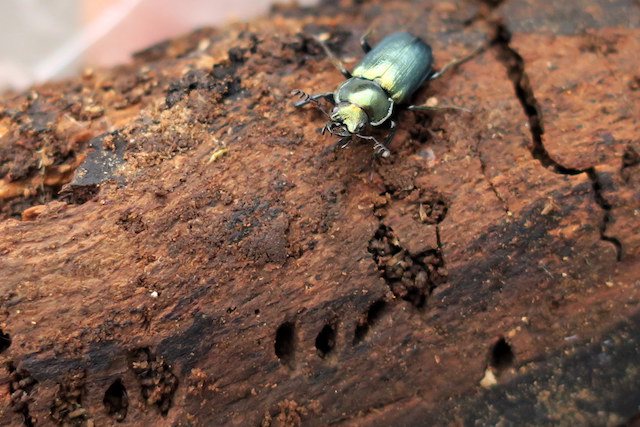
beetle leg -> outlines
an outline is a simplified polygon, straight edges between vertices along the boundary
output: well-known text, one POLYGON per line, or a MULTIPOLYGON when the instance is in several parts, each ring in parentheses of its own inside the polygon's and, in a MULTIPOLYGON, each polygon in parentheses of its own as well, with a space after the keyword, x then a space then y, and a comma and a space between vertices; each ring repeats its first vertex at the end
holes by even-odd
POLYGON ((449 110, 453 110, 462 111, 467 113, 471 113, 471 110, 462 107, 454 106, 433 106, 424 104, 426 105, 411 105, 405 108, 408 110, 415 111, 428 111, 449 110))
POLYGON ((485 46, 480 46, 475 49, 472 53, 464 57, 453 60, 447 64, 440 70, 436 72, 432 71, 430 75, 428 76, 427 80, 434 80, 439 78, 452 69, 466 62, 478 54, 485 50, 485 46))
POLYGON ((391 120, 390 123, 389 132, 385 139, 384 146, 388 147, 393 139, 394 136, 396 131, 396 125, 395 121, 391 120))
POLYGON ((372 30, 370 27, 360 38, 360 44, 365 54, 369 52, 372 48, 367 39, 370 34, 372 30))
POLYGON ((351 141, 351 137, 341 137, 341 138, 337 140, 335 144, 331 147, 333 151, 337 151, 338 148, 343 149, 347 147, 351 141))
POLYGON ((349 137, 343 137, 338 141, 337 145, 338 145, 343 149, 347 147, 351 141, 351 138, 349 137))
POLYGON ((322 40, 317 36, 313 35, 314 39, 318 42, 330 60, 346 78, 352 78, 351 72, 348 71, 344 65, 340 60, 330 49, 323 40, 322 40))
POLYGON ((390 156, 390 152, 388 148, 376 140, 374 140, 374 150, 375 154, 381 157, 386 158, 390 156))
POLYGON ((383 144, 378 141, 375 137, 367 135, 356 134, 356 136, 357 136, 363 139, 372 140, 374 143, 373 150, 374 148, 374 154, 381 157, 386 158, 390 156, 390 152, 388 148, 383 144))
POLYGON ((300 107, 318 100, 323 98, 326 99, 333 104, 336 104, 333 96, 333 92, 322 93, 320 94, 310 95, 302 91, 295 90, 290 93, 295 96, 298 95, 304 99, 294 104, 295 107, 300 107))

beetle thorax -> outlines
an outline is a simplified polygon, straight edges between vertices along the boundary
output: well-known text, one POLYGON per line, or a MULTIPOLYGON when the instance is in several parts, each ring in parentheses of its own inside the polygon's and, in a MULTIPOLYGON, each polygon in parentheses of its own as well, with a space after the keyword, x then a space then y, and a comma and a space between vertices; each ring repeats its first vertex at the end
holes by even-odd
MULTIPOLYGON (((344 82, 336 91, 334 95, 337 104, 335 109, 344 108, 339 106, 347 103, 356 106, 363 111, 367 118, 367 123, 376 126, 382 123, 388 119, 392 112, 393 106, 393 101, 379 84, 373 81, 361 78, 354 77, 344 82)), ((349 107, 353 114, 361 115, 361 113, 353 110, 353 107, 349 107)))

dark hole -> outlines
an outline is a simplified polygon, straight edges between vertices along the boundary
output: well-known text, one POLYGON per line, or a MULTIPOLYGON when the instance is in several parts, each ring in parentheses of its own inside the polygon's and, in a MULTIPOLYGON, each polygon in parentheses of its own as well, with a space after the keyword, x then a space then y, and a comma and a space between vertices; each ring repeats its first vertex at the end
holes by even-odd
POLYGON ((332 351, 335 346, 336 334, 334 328, 330 325, 325 325, 316 338, 315 345, 318 351, 319 356, 323 358, 332 351))
POLYGON ((382 300, 378 300, 371 305, 367 312, 365 321, 358 324, 355 331, 354 339, 353 343, 356 344, 361 341, 367 334, 371 326, 379 319, 383 312, 386 306, 386 302, 382 300))
POLYGON ((67 202, 71 204, 83 204, 93 199, 98 195, 99 191, 98 185, 69 185, 69 184, 62 187, 58 194, 58 198, 62 201, 67 202))
POLYGON ((356 344, 360 342, 366 335, 367 334, 369 329, 369 325, 365 323, 366 324, 357 325, 354 336, 354 339, 353 343, 356 344))
POLYGON ((515 357, 510 345, 506 342, 504 338, 500 338, 493 346, 491 353, 490 362, 490 366, 494 368, 499 372, 509 367, 513 364, 515 357))
POLYGON ((437 224, 443 221, 446 216, 448 209, 448 207, 445 201, 441 199, 434 199, 432 200, 428 200, 420 204, 418 208, 418 216, 420 221, 426 223, 433 224, 437 224))
POLYGON ((426 304, 426 296, 423 290, 413 287, 414 288, 409 288, 407 294, 403 299, 410 302, 414 306, 419 309, 423 309, 426 304))
POLYGON ((482 0, 482 2, 488 5, 493 8, 495 8, 499 6, 504 0, 482 0))
POLYGON ((11 345, 12 341, 10 335, 6 333, 0 329, 0 353, 1 353, 8 349, 11 345))
POLYGON ((125 387, 120 379, 117 379, 106 391, 103 399, 103 403, 108 414, 109 415, 119 422, 123 421, 126 417, 129 404, 127 392, 125 387))
POLYGON ((254 312, 255 315, 259 315, 260 314, 260 310, 259 309, 255 309, 254 312))
POLYGON ((274 345, 275 354, 283 364, 293 367, 293 359, 295 347, 294 325, 290 322, 284 322, 277 330, 274 345))
POLYGON ((22 411, 23 417, 23 424, 27 427, 35 427, 36 420, 35 417, 31 416, 27 407, 24 407, 26 408, 22 411))
POLYGON ((367 313, 367 323, 372 324, 378 320, 386 306, 386 302, 382 300, 378 300, 372 304, 367 313))
POLYGON ((630 145, 626 147, 626 148, 622 158, 623 162, 623 168, 627 167, 631 167, 640 164, 640 154, 636 152, 634 148, 630 145))

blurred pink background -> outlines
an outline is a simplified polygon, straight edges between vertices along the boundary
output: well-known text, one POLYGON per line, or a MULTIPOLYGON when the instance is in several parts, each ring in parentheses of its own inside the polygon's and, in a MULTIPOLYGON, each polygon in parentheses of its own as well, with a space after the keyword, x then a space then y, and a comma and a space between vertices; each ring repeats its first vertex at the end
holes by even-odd
MULTIPOLYGON (((271 5, 279 1, 272 0, 42 0, 18 0, 0 3, 0 27, 4 33, 0 40, 0 90, 12 89, 22 90, 34 83, 74 75, 85 66, 109 66, 127 61, 132 53, 159 41, 185 33, 199 27, 210 26, 220 26, 232 21, 243 21, 267 13, 271 5)), ((319 0, 297 0, 298 4, 305 6, 316 4, 319 0)))

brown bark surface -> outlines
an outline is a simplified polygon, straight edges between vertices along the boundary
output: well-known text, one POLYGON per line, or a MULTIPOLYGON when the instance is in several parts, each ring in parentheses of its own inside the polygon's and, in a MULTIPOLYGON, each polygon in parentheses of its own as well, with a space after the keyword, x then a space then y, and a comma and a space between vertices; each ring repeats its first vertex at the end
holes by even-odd
POLYGON ((128 66, 86 72, 76 79, 43 85, 0 99, 0 326, 2 425, 317 425, 626 424, 640 413, 640 121, 640 6, 631 0, 487 2, 355 1, 328 1, 316 8, 278 7, 268 18, 222 29, 204 29, 140 52, 128 66), (292 108, 291 89, 317 93, 333 90, 343 79, 310 36, 322 35, 351 68, 362 56, 357 39, 373 24, 372 42, 396 31, 409 30, 431 43, 438 67, 485 44, 488 49, 416 94, 416 103, 435 95, 442 105, 463 105, 474 112, 400 113, 391 158, 372 162, 372 147, 364 142, 333 150, 333 139, 319 134, 324 118, 318 110, 292 108))

